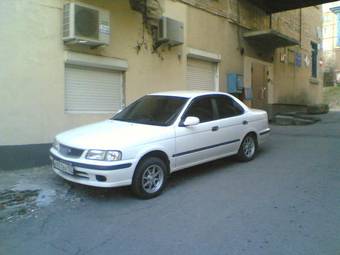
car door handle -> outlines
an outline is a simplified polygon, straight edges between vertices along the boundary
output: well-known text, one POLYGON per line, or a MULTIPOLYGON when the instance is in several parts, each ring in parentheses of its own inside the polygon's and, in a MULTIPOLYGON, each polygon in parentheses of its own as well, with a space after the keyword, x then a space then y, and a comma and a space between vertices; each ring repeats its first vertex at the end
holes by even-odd
POLYGON ((219 127, 218 126, 214 126, 214 128, 213 126, 211 130, 214 132, 218 131, 219 129, 219 127))
POLYGON ((246 121, 245 119, 242 123, 243 125, 247 125, 248 123, 247 119, 246 121))

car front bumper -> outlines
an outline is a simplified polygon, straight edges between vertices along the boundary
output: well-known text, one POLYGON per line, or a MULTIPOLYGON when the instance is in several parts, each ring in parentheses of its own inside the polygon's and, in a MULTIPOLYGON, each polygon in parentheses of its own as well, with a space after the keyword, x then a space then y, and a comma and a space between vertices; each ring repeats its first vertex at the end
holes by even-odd
POLYGON ((102 162, 91 162, 91 164, 79 158, 75 159, 66 158, 53 148, 50 151, 50 158, 52 162, 52 168, 54 172, 63 178, 67 180, 72 182, 90 186, 101 187, 115 187, 126 186, 131 185, 134 172, 137 163, 133 161, 102 162), (63 166, 67 166, 66 170, 60 168, 60 161, 63 166))

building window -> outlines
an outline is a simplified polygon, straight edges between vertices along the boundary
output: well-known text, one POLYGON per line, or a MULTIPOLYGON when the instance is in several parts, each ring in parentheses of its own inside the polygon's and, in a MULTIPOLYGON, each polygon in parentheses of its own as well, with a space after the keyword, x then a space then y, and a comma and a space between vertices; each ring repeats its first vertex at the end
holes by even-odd
POLYGON ((312 76, 313 78, 317 78, 318 68, 317 69, 318 65, 318 44, 313 42, 311 42, 312 54, 312 61, 311 65, 312 69, 312 76))
POLYGON ((340 25, 339 27, 340 21, 340 13, 335 14, 337 15, 337 46, 340 46, 340 25))

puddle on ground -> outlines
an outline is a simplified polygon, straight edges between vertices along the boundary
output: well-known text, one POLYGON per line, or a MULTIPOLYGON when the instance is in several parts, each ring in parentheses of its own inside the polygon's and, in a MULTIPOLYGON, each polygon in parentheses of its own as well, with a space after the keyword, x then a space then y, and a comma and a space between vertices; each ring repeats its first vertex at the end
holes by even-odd
POLYGON ((0 222, 13 222, 19 219, 34 217, 38 217, 38 213, 40 208, 46 207, 54 203, 58 199, 66 201, 72 205, 76 205, 82 200, 77 194, 73 194, 69 185, 65 183, 59 186, 49 187, 41 183, 39 186, 35 184, 24 182, 26 181, 19 181, 17 184, 7 189, 0 190, 0 222))
POLYGON ((39 217, 39 213, 40 209, 50 206, 58 200, 66 202, 75 206, 80 199, 79 195, 71 190, 72 186, 59 177, 55 175, 48 165, 43 167, 6 172, 0 172, 0 223, 5 222, 15 222, 16 220, 34 217, 39 217))

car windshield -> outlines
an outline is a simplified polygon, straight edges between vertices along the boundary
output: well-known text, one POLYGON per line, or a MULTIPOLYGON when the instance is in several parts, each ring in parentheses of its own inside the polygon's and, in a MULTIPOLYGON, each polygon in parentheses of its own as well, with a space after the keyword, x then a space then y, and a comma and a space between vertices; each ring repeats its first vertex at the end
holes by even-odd
POLYGON ((144 124, 162 126, 169 126, 174 122, 187 101, 189 99, 182 97, 149 95, 143 97, 132 104, 114 116, 111 120, 115 120, 128 122, 144 124))

